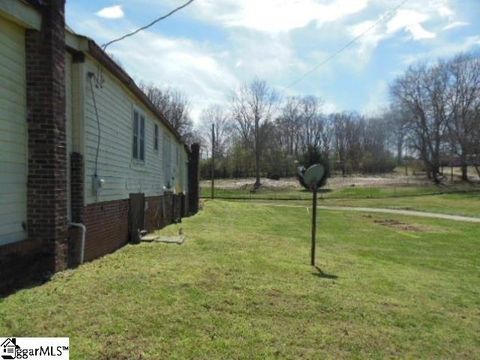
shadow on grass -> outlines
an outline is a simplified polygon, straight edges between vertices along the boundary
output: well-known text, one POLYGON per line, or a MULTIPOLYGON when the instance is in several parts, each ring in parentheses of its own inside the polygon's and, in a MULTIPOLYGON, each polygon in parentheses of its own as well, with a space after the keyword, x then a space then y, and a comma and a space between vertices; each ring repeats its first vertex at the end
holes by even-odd
POLYGON ((316 276, 320 278, 327 279, 338 279, 338 276, 333 274, 329 274, 323 271, 320 267, 316 266, 315 265, 315 269, 318 271, 312 273, 312 275, 316 276))

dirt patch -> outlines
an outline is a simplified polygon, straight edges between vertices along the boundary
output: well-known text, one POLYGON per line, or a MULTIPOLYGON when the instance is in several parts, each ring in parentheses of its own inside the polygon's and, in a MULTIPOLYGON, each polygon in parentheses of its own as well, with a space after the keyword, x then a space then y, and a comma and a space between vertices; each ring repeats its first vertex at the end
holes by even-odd
POLYGON ((429 230, 427 227, 418 225, 414 225, 401 222, 397 220, 391 219, 387 219, 377 220, 379 219, 372 221, 376 224, 377 224, 398 230, 408 232, 413 232, 417 233, 428 232, 429 230))

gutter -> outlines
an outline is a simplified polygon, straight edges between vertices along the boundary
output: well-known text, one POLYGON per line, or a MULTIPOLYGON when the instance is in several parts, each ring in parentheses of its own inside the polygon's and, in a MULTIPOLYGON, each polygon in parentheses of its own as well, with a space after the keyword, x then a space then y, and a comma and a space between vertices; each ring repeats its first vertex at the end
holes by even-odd
POLYGON ((80 254, 80 264, 83 264, 84 262, 85 244, 86 226, 84 224, 78 223, 69 223, 69 226, 74 227, 80 228, 82 231, 81 247, 80 254))

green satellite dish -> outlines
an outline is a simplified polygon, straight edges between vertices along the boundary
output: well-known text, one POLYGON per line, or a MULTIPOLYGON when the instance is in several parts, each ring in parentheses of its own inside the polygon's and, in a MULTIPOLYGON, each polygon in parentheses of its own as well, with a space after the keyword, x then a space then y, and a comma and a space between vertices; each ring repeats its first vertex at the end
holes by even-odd
POLYGON ((303 176, 303 177, 305 184, 311 188, 317 188, 319 183, 320 183, 323 178, 325 174, 325 169, 323 165, 319 164, 315 164, 308 168, 305 172, 303 176))

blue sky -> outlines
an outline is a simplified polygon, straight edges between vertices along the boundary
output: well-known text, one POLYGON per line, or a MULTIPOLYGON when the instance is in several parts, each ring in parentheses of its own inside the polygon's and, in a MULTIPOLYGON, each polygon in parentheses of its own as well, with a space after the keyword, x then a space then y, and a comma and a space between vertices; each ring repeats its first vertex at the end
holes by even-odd
MULTIPOLYGON (((284 95, 315 95, 323 98, 325 111, 355 110, 364 113, 374 113, 388 104, 388 84, 412 63, 432 61, 466 51, 480 51, 480 0, 410 0, 348 49, 292 87, 288 86, 381 18, 385 14, 400 4, 402 0, 196 0, 188 7, 144 32, 109 47, 108 51, 116 57, 136 81, 152 82, 161 87, 175 87, 186 93, 190 99, 193 118, 197 120, 202 109, 212 104, 228 105, 232 90, 244 82, 257 77, 262 78, 284 95)), ((186 0, 67 0, 67 23, 78 33, 89 36, 101 44, 135 29, 182 4, 186 0)))

